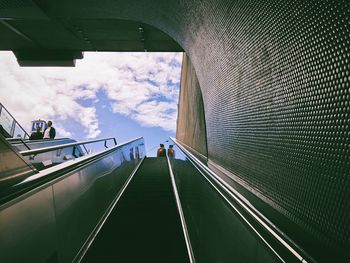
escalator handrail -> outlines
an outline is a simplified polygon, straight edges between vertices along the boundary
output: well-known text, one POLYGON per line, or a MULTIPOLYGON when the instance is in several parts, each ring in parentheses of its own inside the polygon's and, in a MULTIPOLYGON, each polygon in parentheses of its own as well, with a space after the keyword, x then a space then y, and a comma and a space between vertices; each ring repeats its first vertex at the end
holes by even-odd
POLYGON ((85 242, 77 254, 72 262, 81 262, 85 255, 96 238, 112 212, 122 196, 132 180, 139 169, 141 165, 146 158, 146 156, 144 156, 138 164, 125 182, 121 189, 116 196, 101 218, 99 222, 86 240, 85 242))
POLYGON ((25 146, 28 150, 32 150, 31 149, 25 141, 21 138, 17 140, 19 141, 17 142, 19 142, 25 146))
POLYGON ((82 145, 89 144, 102 141, 105 141, 105 147, 108 140, 113 140, 116 146, 117 144, 116 140, 113 136, 109 138, 100 139, 84 141, 72 143, 58 145, 40 148, 38 149, 28 150, 20 151, 19 153, 23 156, 34 155, 52 151, 67 148, 82 145))
POLYGON ((12 127, 14 128, 11 128, 11 133, 13 133, 9 135, 14 136, 15 128, 15 127, 17 124, 24 133, 25 133, 24 138, 28 137, 29 139, 29 134, 27 132, 17 121, 13 116, 1 102, 0 103, 0 113, 4 108, 8 115, 9 114, 12 119, 12 127))
POLYGON ((68 161, 41 171, 40 172, 25 179, 21 182, 15 186, 26 185, 27 186, 4 197, 0 199, 0 210, 4 207, 10 206, 14 202, 16 202, 16 199, 36 191, 40 190, 48 184, 50 184, 57 179, 58 180, 64 175, 90 164, 100 159, 116 150, 136 141, 143 139, 143 137, 139 137, 128 141, 121 144, 116 145, 101 152, 68 161))
MULTIPOLYGON (((305 253, 302 249, 289 239, 285 240, 286 237, 281 230, 277 229, 270 221, 261 214, 257 212, 248 205, 240 198, 240 194, 236 190, 231 187, 219 176, 211 170, 196 157, 183 146, 181 142, 171 136, 170 138, 179 148, 183 153, 195 166, 199 170, 209 177, 214 180, 221 190, 234 199, 239 206, 248 214, 266 231, 272 236, 285 248, 292 254, 301 262, 305 263, 308 262, 306 258, 309 258, 310 261, 313 261, 310 256, 305 253), (297 248, 300 252, 293 248, 293 246, 297 248), (303 253, 306 256, 302 256, 303 253), (289 244, 292 243, 293 245, 289 244)), ((234 206, 230 201, 225 198, 226 201, 230 203, 230 205, 234 206)), ((214 187, 215 190, 219 191, 215 186, 214 187)))
POLYGON ((55 141, 66 140, 70 138, 65 138, 49 139, 45 139, 31 140, 28 138, 6 138, 6 142, 7 141, 11 143, 14 143, 24 141, 27 143, 41 142, 50 141, 55 141))
POLYGON ((181 223, 187 250, 190 263, 196 263, 195 259, 194 254, 192 247, 188 230, 181 202, 177 188, 174 173, 171 165, 170 158, 166 155, 168 165, 171 182, 174 193, 176 203, 178 210, 181 223))

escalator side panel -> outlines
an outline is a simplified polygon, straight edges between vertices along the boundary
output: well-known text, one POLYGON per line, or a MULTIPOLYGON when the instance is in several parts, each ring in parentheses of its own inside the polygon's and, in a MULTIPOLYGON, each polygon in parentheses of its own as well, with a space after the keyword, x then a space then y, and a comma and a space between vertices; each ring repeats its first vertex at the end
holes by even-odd
POLYGON ((116 149, 99 159, 93 161, 74 171, 22 195, 0 206, 0 262, 24 262, 71 262, 99 221, 103 214, 111 203, 130 174, 141 160, 129 160, 130 147, 139 146, 139 140, 116 149))
POLYGON ((27 177, 36 173, 35 168, 31 166, 29 162, 28 162, 19 154, 16 151, 5 139, 0 133, 0 198, 4 191, 5 192, 7 188, 17 183, 27 177))
POLYGON ((0 261, 5 263, 10 262, 45 262, 51 258, 56 258, 57 244, 54 238, 56 234, 54 203, 52 193, 52 188, 50 186, 13 205, 1 210, 0 215, 0 261))
POLYGON ((193 251, 197 262, 206 262, 210 263, 215 262, 281 262, 272 252, 239 216, 222 198, 193 166, 188 160, 173 160, 172 165, 181 202, 190 238, 193 251))
POLYGON ((82 170, 53 185, 53 190, 55 198, 55 206, 57 226, 57 235, 60 253, 60 262, 71 262, 106 210, 134 168, 134 163, 126 163, 111 173, 105 173, 103 168, 106 168, 100 163, 96 163, 87 170, 82 170), (104 188, 104 192, 99 191, 104 188))

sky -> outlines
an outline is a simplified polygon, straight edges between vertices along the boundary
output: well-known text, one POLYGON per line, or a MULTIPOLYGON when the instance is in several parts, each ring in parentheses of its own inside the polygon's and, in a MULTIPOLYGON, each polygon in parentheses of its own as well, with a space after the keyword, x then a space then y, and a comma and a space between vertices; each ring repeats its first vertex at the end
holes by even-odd
POLYGON ((141 136, 144 137, 148 156, 155 156, 157 145, 167 140, 171 136, 175 136, 182 58, 182 53, 121 53, 85 52, 83 60, 76 60, 76 67, 20 67, 17 62, 12 52, 0 51, 0 101, 28 132, 31 127, 31 121, 37 119, 52 120, 57 133, 56 138, 67 137, 80 141, 100 138, 115 137, 119 143, 141 136))

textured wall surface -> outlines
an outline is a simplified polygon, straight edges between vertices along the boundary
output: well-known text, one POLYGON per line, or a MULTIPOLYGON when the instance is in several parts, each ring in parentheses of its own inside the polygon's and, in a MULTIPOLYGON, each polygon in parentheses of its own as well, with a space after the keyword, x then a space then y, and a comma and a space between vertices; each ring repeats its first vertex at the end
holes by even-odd
POLYGON ((191 62, 185 53, 182 62, 181 85, 179 101, 176 138, 192 148, 197 152, 206 157, 207 156, 206 133, 203 101, 201 91, 195 71, 191 62))
MULTIPOLYGON (((304 229, 304 233, 310 233, 330 247, 335 246, 349 252, 350 248, 350 125, 350 12, 349 1, 321 0, 300 1, 254 0, 178 0, 160 1, 138 0, 119 1, 105 0, 97 1, 89 0, 61 0, 33 1, 45 15, 56 23, 78 23, 85 20, 112 19, 122 19, 142 22, 164 31, 181 45, 193 63, 202 92, 205 109, 208 155, 210 159, 241 178, 254 189, 264 195, 267 202, 304 229)), ((30 31, 23 28, 23 33, 28 35, 30 31)), ((11 17, 11 9, 7 14, 7 19, 11 17)), ((16 17, 21 18, 21 12, 16 17)))

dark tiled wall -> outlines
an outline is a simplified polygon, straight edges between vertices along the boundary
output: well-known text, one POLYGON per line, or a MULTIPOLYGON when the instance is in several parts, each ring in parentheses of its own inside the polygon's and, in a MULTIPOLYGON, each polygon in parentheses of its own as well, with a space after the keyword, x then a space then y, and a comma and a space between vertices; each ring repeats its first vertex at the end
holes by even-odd
POLYGON ((207 132, 208 154, 210 159, 241 178, 248 184, 264 195, 270 204, 308 232, 327 244, 350 251, 350 88, 350 6, 347 2, 323 1, 218 1, 192 6, 185 16, 189 22, 184 40, 185 48, 196 70, 204 100, 207 132))

